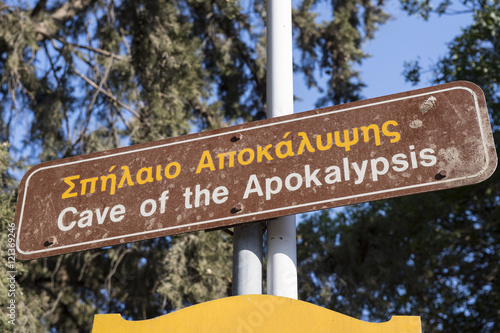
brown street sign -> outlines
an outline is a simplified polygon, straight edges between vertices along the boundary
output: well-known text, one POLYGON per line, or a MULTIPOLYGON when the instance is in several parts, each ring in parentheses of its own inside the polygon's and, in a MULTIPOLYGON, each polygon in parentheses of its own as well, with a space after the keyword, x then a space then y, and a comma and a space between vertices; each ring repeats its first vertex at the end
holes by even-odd
POLYGON ((15 220, 17 235, 16 248, 19 259, 31 259, 192 231, 222 227, 294 214, 386 198, 473 184, 487 179, 496 168, 497 160, 485 99, 480 87, 468 82, 457 82, 423 89, 200 133, 81 156, 43 163, 29 170, 21 182, 15 220))

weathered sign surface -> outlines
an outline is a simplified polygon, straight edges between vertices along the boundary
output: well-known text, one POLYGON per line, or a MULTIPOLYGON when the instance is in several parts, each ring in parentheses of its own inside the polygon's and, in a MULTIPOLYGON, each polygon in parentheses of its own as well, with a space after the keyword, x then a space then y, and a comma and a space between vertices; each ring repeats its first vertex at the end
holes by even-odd
POLYGON ((197 230, 215 228, 356 203, 477 183, 489 177, 496 167, 497 161, 484 95, 476 85, 465 81, 438 86, 206 132, 40 164, 29 171, 21 182, 15 220, 17 231, 17 254, 20 259, 30 259, 197 230))

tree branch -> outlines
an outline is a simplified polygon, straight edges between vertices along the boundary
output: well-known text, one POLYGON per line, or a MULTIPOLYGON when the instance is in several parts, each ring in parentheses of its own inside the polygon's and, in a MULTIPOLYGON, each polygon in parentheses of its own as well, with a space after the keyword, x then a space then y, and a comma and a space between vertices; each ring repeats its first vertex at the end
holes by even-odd
POLYGON ((139 113, 119 100, 112 94, 108 91, 106 91, 100 87, 98 85, 83 74, 78 71, 74 65, 72 65, 72 68, 75 73, 76 74, 93 87, 98 90, 113 101, 125 109, 132 113, 135 117, 139 118, 140 117, 139 113))
POLYGON ((92 108, 96 101, 99 93, 101 91, 103 91, 103 86, 105 82, 108 78, 113 62, 113 59, 111 59, 107 67, 103 77, 98 87, 92 97, 91 103, 89 105, 87 109, 87 114, 84 127, 82 131, 82 134, 86 131, 90 122, 91 115, 92 111, 92 108))
POLYGON ((93 4, 97 0, 77 0, 75 1, 69 1, 53 12, 48 19, 43 21, 39 23, 35 26, 35 31, 37 32, 39 41, 44 39, 49 38, 55 37, 56 33, 59 28, 64 26, 66 22, 73 18, 85 10, 93 4))
POLYGON ((127 58, 99 48, 95 48, 90 46, 77 44, 69 42, 57 36, 53 36, 53 38, 62 43, 68 46, 84 49, 97 53, 101 54, 105 56, 112 57, 121 60, 128 60, 127 58))
MULTIPOLYGON (((118 267, 127 253, 133 252, 131 248, 126 248, 128 249, 121 248, 123 249, 122 253, 119 254, 118 258, 112 260, 110 270, 106 278, 105 279, 105 283, 107 287, 108 294, 112 293, 111 292, 111 280, 113 276, 116 272, 118 267)), ((117 253, 119 253, 121 249, 118 249, 117 253)))

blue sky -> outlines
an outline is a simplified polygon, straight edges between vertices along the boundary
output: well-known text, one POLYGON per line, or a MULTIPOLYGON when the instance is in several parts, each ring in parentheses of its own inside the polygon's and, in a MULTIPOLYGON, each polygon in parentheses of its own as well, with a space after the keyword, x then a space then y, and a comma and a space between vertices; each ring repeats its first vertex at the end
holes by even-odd
MULTIPOLYGON (((405 81, 402 74, 404 61, 410 61, 419 60, 424 70, 428 68, 447 52, 447 44, 460 34, 461 29, 472 23, 472 14, 433 16, 427 21, 415 16, 410 17, 400 9, 399 1, 390 1, 385 10, 394 17, 377 31, 373 40, 367 43, 364 49, 372 57, 365 60, 359 68, 361 72, 362 79, 367 86, 362 93, 367 99, 430 86, 431 72, 424 75, 417 87, 405 81)), ((311 110, 315 109, 315 103, 320 94, 306 88, 303 79, 296 76, 294 80, 294 93, 300 96, 301 101, 296 101, 294 105, 295 112, 311 110)))

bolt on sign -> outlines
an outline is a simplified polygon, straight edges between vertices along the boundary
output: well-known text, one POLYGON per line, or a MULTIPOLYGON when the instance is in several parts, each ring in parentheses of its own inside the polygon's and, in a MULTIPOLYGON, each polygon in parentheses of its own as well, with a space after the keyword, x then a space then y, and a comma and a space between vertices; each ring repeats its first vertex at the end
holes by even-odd
POLYGON ((216 228, 373 200, 443 189, 476 183, 487 179, 496 168, 497 160, 485 99, 480 87, 468 82, 456 82, 423 89, 200 133, 44 163, 30 169, 21 182, 15 220, 17 231, 16 249, 19 259, 31 259, 192 231, 216 228))

